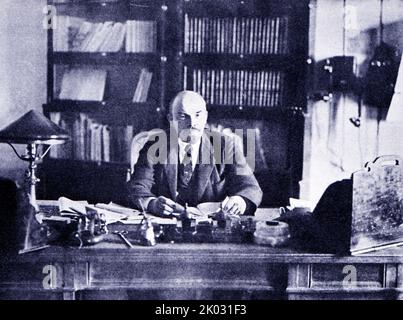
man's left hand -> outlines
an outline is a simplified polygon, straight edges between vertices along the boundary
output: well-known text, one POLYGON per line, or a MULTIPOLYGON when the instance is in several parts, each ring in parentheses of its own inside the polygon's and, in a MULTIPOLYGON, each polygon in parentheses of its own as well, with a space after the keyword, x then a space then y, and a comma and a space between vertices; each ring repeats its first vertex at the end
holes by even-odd
POLYGON ((244 213, 246 209, 246 203, 244 199, 240 196, 230 196, 232 197, 228 197, 228 199, 222 208, 222 211, 225 213, 232 214, 236 214, 240 215, 244 214, 244 213))

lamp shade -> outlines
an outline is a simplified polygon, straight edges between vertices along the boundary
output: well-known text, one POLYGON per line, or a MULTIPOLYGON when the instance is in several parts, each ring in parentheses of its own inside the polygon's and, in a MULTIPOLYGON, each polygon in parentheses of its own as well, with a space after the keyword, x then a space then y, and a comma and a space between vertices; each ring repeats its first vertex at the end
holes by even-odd
POLYGON ((47 118, 42 114, 33 110, 31 110, 15 121, 0 131, 0 142, 23 144, 31 143, 52 145, 53 144, 61 144, 70 138, 66 131, 61 128, 47 118))

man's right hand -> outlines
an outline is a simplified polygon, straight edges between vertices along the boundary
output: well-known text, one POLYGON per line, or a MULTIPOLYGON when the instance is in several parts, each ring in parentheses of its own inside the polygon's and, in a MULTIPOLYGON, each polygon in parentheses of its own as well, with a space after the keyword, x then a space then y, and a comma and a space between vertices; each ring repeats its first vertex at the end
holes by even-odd
POLYGON ((175 202, 168 198, 161 196, 159 196, 159 197, 150 201, 147 208, 149 212, 155 215, 164 216, 169 216, 174 212, 178 212, 177 209, 177 205, 175 202))

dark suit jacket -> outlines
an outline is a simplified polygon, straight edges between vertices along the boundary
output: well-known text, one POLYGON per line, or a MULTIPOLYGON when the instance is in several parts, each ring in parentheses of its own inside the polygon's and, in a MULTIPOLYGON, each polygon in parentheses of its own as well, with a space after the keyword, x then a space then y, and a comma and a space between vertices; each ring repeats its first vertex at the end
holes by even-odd
MULTIPOLYGON (((262 192, 259 185, 250 168, 247 164, 240 145, 234 143, 226 143, 225 136, 220 133, 216 133, 221 142, 219 150, 216 143, 213 148, 211 137, 204 134, 200 145, 199 156, 200 161, 196 166, 193 174, 194 178, 192 197, 188 204, 193 207, 202 202, 216 202, 224 200, 226 196, 240 195, 247 201, 247 213, 253 213, 260 203, 262 198, 262 192), (223 159, 233 159, 241 159, 228 164, 224 163, 223 159), (214 153, 214 147, 218 150, 214 153), (221 163, 217 162, 221 159, 221 163)), ((139 198, 158 196, 165 196, 175 201, 177 197, 178 164, 173 162, 178 162, 178 145, 168 145, 168 162, 153 164, 147 157, 147 153, 149 149, 155 142, 151 141, 144 146, 139 155, 139 159, 134 167, 134 171, 128 184, 129 199, 132 205, 139 207, 139 198)))

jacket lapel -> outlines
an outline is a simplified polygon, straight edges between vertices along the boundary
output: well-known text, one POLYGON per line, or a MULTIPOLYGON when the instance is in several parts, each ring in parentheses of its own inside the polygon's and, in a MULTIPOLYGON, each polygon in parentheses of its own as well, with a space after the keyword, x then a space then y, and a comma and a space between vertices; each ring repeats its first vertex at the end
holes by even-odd
POLYGON ((176 202, 177 194, 177 186, 178 164, 178 144, 172 143, 174 144, 169 144, 169 150, 167 164, 165 164, 165 172, 169 189, 171 195, 171 199, 176 202))
POLYGON ((201 198, 206 188, 207 184, 210 179, 211 174, 215 166, 213 149, 208 137, 205 133, 202 137, 201 147, 199 154, 199 158, 197 186, 197 192, 194 194, 197 194, 197 199, 201 198))

